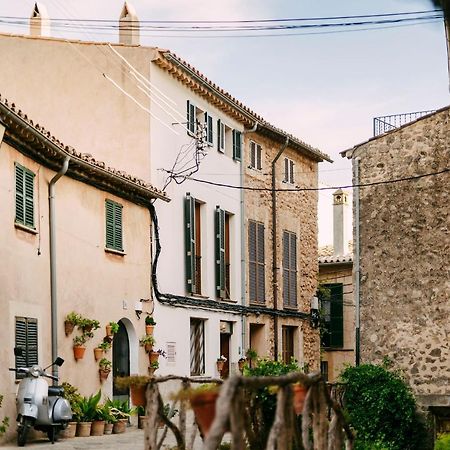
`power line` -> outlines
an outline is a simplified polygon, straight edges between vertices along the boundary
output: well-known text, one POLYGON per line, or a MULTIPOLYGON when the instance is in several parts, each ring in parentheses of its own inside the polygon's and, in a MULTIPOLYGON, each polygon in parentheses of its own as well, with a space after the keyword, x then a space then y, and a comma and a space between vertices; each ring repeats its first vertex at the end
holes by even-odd
POLYGON ((225 183, 221 183, 189 177, 187 177, 188 180, 205 184, 227 188, 251 191, 282 192, 292 192, 315 191, 345 189, 349 189, 357 187, 366 187, 396 183, 415 180, 427 177, 435 176, 449 172, 450 168, 446 168, 440 171, 407 177, 400 178, 367 183, 354 184, 350 185, 313 188, 289 188, 281 189, 261 188, 246 186, 230 185, 225 183))

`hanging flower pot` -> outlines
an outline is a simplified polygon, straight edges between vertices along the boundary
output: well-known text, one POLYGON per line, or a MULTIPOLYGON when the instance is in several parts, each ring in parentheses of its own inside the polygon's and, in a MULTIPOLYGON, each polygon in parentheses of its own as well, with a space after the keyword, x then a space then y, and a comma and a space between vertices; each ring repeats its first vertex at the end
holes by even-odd
POLYGON ((215 390, 210 390, 212 391, 195 392, 191 395, 190 402, 195 415, 196 421, 201 432, 204 437, 207 435, 215 417, 216 407, 216 403, 219 393, 215 390))
POLYGON ((151 351, 149 354, 149 360, 150 364, 155 363, 157 363, 160 355, 158 354, 160 353, 151 351))
POLYGON ((99 361, 103 356, 104 352, 102 348, 98 347, 97 347, 95 348, 94 349, 94 353, 95 361, 99 361))
POLYGON ((83 346, 75 346, 74 344, 73 349, 74 357, 77 361, 81 359, 83 359, 85 352, 86 348, 83 346))
POLYGON ((244 358, 240 358, 238 362, 238 368, 241 373, 242 373, 246 363, 246 359, 244 358))
POLYGON ((119 324, 111 321, 106 326, 106 336, 110 339, 112 339, 115 333, 116 334, 119 330, 119 324))
POLYGON ((146 405, 146 391, 147 385, 145 384, 130 384, 130 393, 132 404, 135 406, 140 406, 145 407, 146 405))
POLYGON ((302 414, 305 400, 308 389, 306 386, 297 383, 292 386, 293 392, 293 403, 295 414, 298 415, 302 414))
POLYGON ((154 330, 154 326, 152 325, 146 325, 146 335, 153 335, 154 330))
POLYGON ((111 370, 109 369, 99 369, 99 377, 101 382, 106 381, 108 377, 111 370))
POLYGON ((146 353, 151 353, 153 350, 153 344, 150 344, 148 343, 144 345, 144 350, 145 348, 146 353))
POLYGON ((73 332, 75 325, 75 324, 66 320, 65 322, 64 320, 65 335, 68 336, 73 332))
POLYGON ((111 338, 113 337, 112 329, 111 325, 107 324, 109 325, 106 325, 106 337, 107 335, 110 339, 111 338))

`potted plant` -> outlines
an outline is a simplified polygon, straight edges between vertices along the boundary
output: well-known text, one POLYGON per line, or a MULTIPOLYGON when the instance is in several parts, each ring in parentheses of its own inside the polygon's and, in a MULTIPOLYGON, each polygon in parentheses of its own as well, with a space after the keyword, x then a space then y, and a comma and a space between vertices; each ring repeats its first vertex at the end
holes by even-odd
MULTIPOLYGON (((62 382, 61 387, 63 388, 63 392, 62 396, 69 401, 74 418, 76 414, 77 405, 82 396, 79 393, 77 388, 67 382, 62 382)), ((71 438, 75 437, 77 426, 77 422, 74 420, 70 421, 65 429, 61 431, 60 436, 63 438, 71 438)))
POLYGON ((88 334, 97 329, 101 326, 100 325, 99 321, 95 320, 96 319, 81 318, 78 324, 78 327, 84 332, 82 333, 88 334))
POLYGON ((222 355, 218 358, 217 359, 216 363, 217 367, 217 371, 218 369, 219 373, 221 373, 224 367, 225 363, 227 360, 228 359, 224 356, 222 355))
POLYGON ((101 382, 105 381, 108 377, 111 370, 112 362, 106 358, 102 358, 99 362, 99 374, 100 380, 101 382))
POLYGON ((143 406, 137 406, 136 408, 136 412, 138 416, 138 428, 140 429, 144 429, 145 424, 148 417, 145 412, 145 407, 143 406))
POLYGON ((201 385, 197 388, 189 390, 188 395, 190 403, 195 415, 196 421, 203 436, 206 436, 215 418, 216 402, 221 388, 216 384, 209 383, 201 385))
POLYGON ((240 372, 242 373, 244 369, 245 365, 247 361, 246 358, 240 358, 238 361, 238 367, 240 372))
MULTIPOLYGON (((151 351, 149 354, 149 358, 150 366, 152 366, 152 364, 156 362, 157 363, 159 359, 159 356, 166 358, 166 352, 161 349, 159 349, 155 351, 151 351)), ((160 366, 158 365, 159 366, 155 368, 157 368, 160 366)))
POLYGON ((113 428, 113 434, 119 434, 125 432, 128 421, 130 415, 134 414, 135 410, 129 407, 127 400, 121 401, 117 399, 115 400, 110 400, 106 401, 110 408, 111 413, 114 417, 115 420, 113 428))
POLYGON ((86 335, 83 334, 79 336, 75 336, 73 339, 73 349, 74 357, 76 361, 83 358, 86 349, 85 346, 87 339, 86 335))
POLYGON ((101 395, 101 390, 99 390, 97 394, 86 397, 80 397, 76 404, 74 412, 74 416, 77 421, 77 436, 82 437, 86 437, 90 436, 91 430, 91 426, 92 422, 96 416, 96 412, 97 408, 101 395))
POLYGON ((154 335, 144 335, 140 340, 140 346, 144 347, 144 348, 147 353, 151 353, 153 349, 153 347, 156 341, 155 340, 153 336, 154 335))
POLYGON ((104 352, 103 348, 100 346, 101 344, 99 345, 93 349, 94 353, 94 355, 95 361, 99 361, 102 357, 103 359, 104 352))
POLYGON ((105 422, 104 411, 104 405, 97 405, 97 407, 92 421, 91 430, 91 436, 101 436, 104 434, 105 426, 106 420, 105 422))
POLYGON ((106 327, 106 336, 110 338, 111 338, 119 331, 119 327, 118 323, 112 321, 107 324, 106 327))
POLYGON ((65 331, 65 335, 68 336, 73 332, 75 326, 78 325, 79 321, 80 321, 81 317, 80 315, 74 312, 71 312, 66 315, 64 323, 65 331))
POLYGON ((153 335, 154 327, 156 324, 152 316, 148 315, 147 315, 145 319, 146 330, 146 334, 149 335, 153 335))
POLYGON ((117 377, 115 380, 115 386, 120 389, 129 387, 130 391, 131 401, 134 406, 139 407, 145 407, 146 403, 146 399, 145 395, 147 386, 150 379, 148 376, 142 375, 132 375, 125 377, 117 377))

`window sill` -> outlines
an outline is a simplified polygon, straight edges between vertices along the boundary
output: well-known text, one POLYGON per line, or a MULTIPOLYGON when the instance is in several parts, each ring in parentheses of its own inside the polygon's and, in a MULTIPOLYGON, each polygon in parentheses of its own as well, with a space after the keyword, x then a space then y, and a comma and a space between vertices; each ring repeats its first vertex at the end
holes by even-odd
POLYGON ((227 298, 218 298, 218 301, 224 302, 226 303, 237 304, 237 300, 235 300, 227 298))
POLYGON ((108 253, 120 256, 125 256, 126 254, 123 250, 119 250, 107 248, 104 248, 105 252, 108 253))
POLYGON ((35 229, 22 224, 17 222, 14 223, 15 228, 20 230, 31 234, 36 235, 38 234, 38 231, 35 229))
POLYGON ((199 294, 190 293, 189 295, 188 293, 189 296, 193 298, 197 298, 207 300, 211 299, 207 296, 199 294))

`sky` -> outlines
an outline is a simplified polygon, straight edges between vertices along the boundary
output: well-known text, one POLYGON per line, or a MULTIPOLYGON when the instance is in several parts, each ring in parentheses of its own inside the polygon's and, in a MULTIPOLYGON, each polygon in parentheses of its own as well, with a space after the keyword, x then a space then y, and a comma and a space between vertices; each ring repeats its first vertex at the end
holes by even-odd
MULTIPOLYGON (((441 21, 379 30, 308 35, 242 38, 207 38, 163 37, 159 34, 141 36, 141 44, 168 48, 200 70, 206 76, 270 122, 329 155, 335 162, 320 164, 320 181, 326 185, 336 186, 351 183, 351 167, 349 162, 340 157, 339 152, 372 137, 372 117, 408 112, 437 109, 450 103, 444 28, 441 21)), ((223 0, 219 1, 203 0, 131 0, 140 20, 236 20, 340 16, 433 10, 430 0, 223 0)), ((118 19, 123 5, 123 0, 43 0, 52 18, 103 19, 118 19)), ((34 4, 32 0, 0 0, 0 16, 29 17, 34 4)), ((64 37, 117 42, 117 33, 97 34, 90 32, 82 34, 66 31, 64 37)), ((0 23, 0 32, 28 33, 28 29, 0 23)), ((330 198, 324 193, 321 200, 330 198)))

